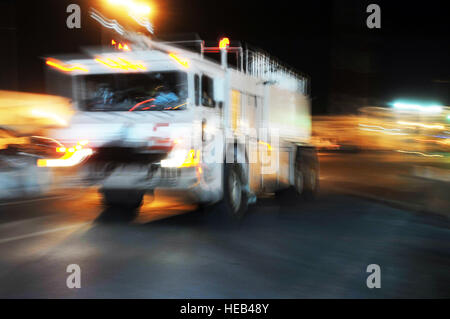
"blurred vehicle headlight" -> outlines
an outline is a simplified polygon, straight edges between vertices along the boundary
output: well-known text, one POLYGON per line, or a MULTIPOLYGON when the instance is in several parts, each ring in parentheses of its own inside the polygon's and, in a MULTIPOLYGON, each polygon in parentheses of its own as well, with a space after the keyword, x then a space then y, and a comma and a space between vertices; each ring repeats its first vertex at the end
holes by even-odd
POLYGON ((161 161, 161 167, 190 167, 197 166, 200 162, 200 156, 201 154, 199 150, 190 149, 190 150, 183 149, 179 149, 173 151, 169 153, 169 155, 167 159, 161 161))
POLYGON ((88 141, 80 141, 74 146, 69 148, 63 147, 59 147, 55 150, 59 153, 65 153, 62 157, 55 159, 37 159, 37 167, 69 167, 77 165, 81 163, 93 154, 93 149, 85 147, 88 143, 88 141))

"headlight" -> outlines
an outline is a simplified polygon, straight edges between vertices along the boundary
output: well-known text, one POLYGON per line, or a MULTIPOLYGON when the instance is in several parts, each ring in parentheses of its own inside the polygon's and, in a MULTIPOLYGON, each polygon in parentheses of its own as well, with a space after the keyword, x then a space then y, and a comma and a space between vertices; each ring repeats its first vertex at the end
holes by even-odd
POLYGON ((200 151, 192 149, 188 150, 178 149, 180 150, 175 150, 169 153, 169 157, 166 159, 161 161, 161 167, 191 167, 196 166, 200 163, 200 159, 201 155, 200 151))
POLYGON ((63 157, 56 159, 37 159, 37 167, 70 167, 79 164, 93 154, 93 149, 84 147, 88 144, 88 141, 84 140, 79 142, 74 146, 69 148, 63 147, 59 147, 55 150, 60 153, 64 153, 63 157))

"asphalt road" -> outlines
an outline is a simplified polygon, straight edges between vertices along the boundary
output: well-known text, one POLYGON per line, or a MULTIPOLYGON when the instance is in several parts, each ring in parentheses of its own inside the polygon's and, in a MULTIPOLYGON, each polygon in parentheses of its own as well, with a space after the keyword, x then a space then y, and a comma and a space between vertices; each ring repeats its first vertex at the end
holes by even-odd
POLYGON ((231 224, 215 219, 212 214, 205 216, 191 206, 159 193, 155 201, 145 203, 139 215, 127 219, 117 211, 106 210, 101 206, 95 190, 73 191, 65 195, 47 199, 25 200, 0 204, 0 298, 385 298, 413 298, 450 297, 450 224, 448 218, 427 214, 420 214, 389 206, 382 203, 342 194, 331 181, 340 174, 339 161, 321 158, 323 176, 321 193, 316 202, 295 201, 292 197, 282 199, 264 198, 251 208, 246 218, 240 224, 231 224), (378 264, 381 268, 381 289, 369 289, 366 284, 368 264, 378 264), (81 289, 68 289, 66 266, 77 263, 81 268, 81 289))

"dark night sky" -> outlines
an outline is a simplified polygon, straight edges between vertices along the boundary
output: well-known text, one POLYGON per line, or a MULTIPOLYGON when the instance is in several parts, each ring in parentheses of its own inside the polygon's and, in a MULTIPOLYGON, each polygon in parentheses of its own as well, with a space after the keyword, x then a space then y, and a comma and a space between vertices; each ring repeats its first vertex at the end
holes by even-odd
MULTIPOLYGON (((232 40, 241 40, 266 50, 295 68, 311 76, 312 84, 313 110, 318 114, 330 110, 335 94, 347 94, 369 98, 368 103, 383 103, 399 97, 419 98, 433 100, 449 105, 450 67, 449 63, 450 47, 449 11, 444 5, 447 1, 429 0, 425 2, 399 1, 329 0, 265 1, 152 0, 156 8, 155 27, 157 34, 198 33, 202 39, 215 41, 225 34, 232 40), (364 11, 369 3, 378 3, 382 10, 382 30, 368 30, 364 24, 368 14, 364 11)), ((85 15, 90 4, 97 4, 100 0, 0 1, 0 34, 15 49, 2 54, 3 60, 16 56, 18 89, 26 91, 43 91, 43 64, 39 57, 51 54, 79 51, 80 46, 99 43, 99 29, 85 15), (70 30, 65 27, 65 7, 71 3, 79 3, 83 11, 82 30, 70 30), (13 11, 5 10, 5 3, 9 3, 13 11)), ((4 82, 0 80, 0 88, 5 87, 4 82)), ((3 70, 2 79, 7 78, 3 70)))

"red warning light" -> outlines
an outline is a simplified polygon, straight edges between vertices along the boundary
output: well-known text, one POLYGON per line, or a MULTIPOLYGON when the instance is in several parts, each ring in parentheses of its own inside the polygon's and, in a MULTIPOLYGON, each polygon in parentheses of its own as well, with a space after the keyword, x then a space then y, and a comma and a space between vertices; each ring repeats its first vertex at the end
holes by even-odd
POLYGON ((229 47, 230 43, 229 38, 222 38, 219 43, 219 48, 221 49, 225 49, 229 47))

